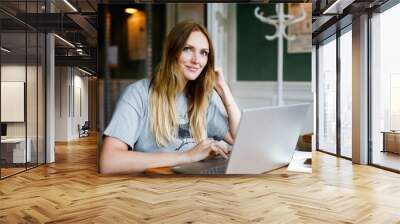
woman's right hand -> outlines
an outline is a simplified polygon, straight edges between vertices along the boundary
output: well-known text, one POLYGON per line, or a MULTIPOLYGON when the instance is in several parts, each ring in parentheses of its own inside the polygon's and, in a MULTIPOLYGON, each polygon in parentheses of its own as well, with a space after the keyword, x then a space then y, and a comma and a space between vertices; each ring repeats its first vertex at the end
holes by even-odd
POLYGON ((220 145, 219 145, 217 141, 206 139, 197 144, 197 145, 190 150, 185 152, 185 153, 188 158, 188 162, 196 162, 204 159, 211 155, 220 155, 227 159, 228 150, 220 145))

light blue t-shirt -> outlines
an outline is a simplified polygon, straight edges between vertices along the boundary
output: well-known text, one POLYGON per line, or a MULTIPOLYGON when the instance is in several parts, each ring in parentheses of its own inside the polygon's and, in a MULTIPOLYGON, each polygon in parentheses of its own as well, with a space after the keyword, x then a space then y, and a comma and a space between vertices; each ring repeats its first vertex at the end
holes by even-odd
MULTIPOLYGON (((116 138, 122 141, 135 151, 148 152, 168 152, 185 151, 190 149, 196 145, 190 129, 187 108, 187 99, 185 95, 181 94, 176 97, 176 108, 178 116, 179 129, 177 135, 177 140, 164 147, 157 146, 153 133, 151 132, 149 120, 149 93, 150 79, 142 79, 130 85, 125 89, 118 102, 111 120, 103 134, 105 135, 116 138)), ((207 123, 206 124, 208 138, 218 140, 222 140, 228 132, 228 119, 221 100, 217 93, 214 91, 207 107, 206 116, 207 123)))

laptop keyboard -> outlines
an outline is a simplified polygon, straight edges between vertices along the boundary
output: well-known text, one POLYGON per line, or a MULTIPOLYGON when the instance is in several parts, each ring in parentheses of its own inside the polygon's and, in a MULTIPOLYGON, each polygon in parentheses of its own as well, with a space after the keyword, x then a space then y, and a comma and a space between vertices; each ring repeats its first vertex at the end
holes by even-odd
POLYGON ((226 169, 226 166, 218 166, 216 167, 211 167, 207 169, 202 170, 201 169, 200 174, 224 174, 226 169))
POLYGON ((204 160, 192 163, 179 165, 179 166, 172 167, 172 170, 177 173, 188 174, 225 174, 228 164, 228 160, 221 156, 219 157, 214 157, 208 158, 204 160))

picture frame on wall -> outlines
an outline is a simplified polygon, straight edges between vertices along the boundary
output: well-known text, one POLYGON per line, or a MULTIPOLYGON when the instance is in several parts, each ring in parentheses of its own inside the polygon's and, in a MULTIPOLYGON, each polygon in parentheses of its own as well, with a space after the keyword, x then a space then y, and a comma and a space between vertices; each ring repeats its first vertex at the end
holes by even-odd
POLYGON ((291 15, 295 17, 301 15, 301 7, 303 6, 306 15, 305 19, 288 27, 288 35, 297 37, 293 41, 288 41, 287 46, 287 53, 311 53, 312 51, 312 22, 311 18, 312 12, 312 3, 288 3, 288 11, 289 15, 291 15))

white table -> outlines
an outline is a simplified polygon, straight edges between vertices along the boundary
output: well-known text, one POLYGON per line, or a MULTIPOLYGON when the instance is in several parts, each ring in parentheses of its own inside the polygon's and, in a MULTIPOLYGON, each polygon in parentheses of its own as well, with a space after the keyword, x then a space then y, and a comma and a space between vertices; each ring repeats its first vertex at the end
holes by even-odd
POLYGON ((292 160, 289 165, 287 169, 289 170, 287 171, 301 172, 308 173, 312 173, 312 166, 304 163, 306 160, 307 159, 312 159, 312 152, 308 152, 298 151, 296 150, 293 156, 292 160))
POLYGON ((27 138, 25 143, 25 138, 8 138, 4 139, 1 139, 2 148, 5 147, 14 147, 12 148, 13 154, 13 158, 12 162, 15 163, 20 163, 31 162, 31 148, 32 142, 30 138, 27 138), (28 143, 25 152, 25 148, 26 142, 28 143), (27 161, 24 160, 27 159, 27 161))

